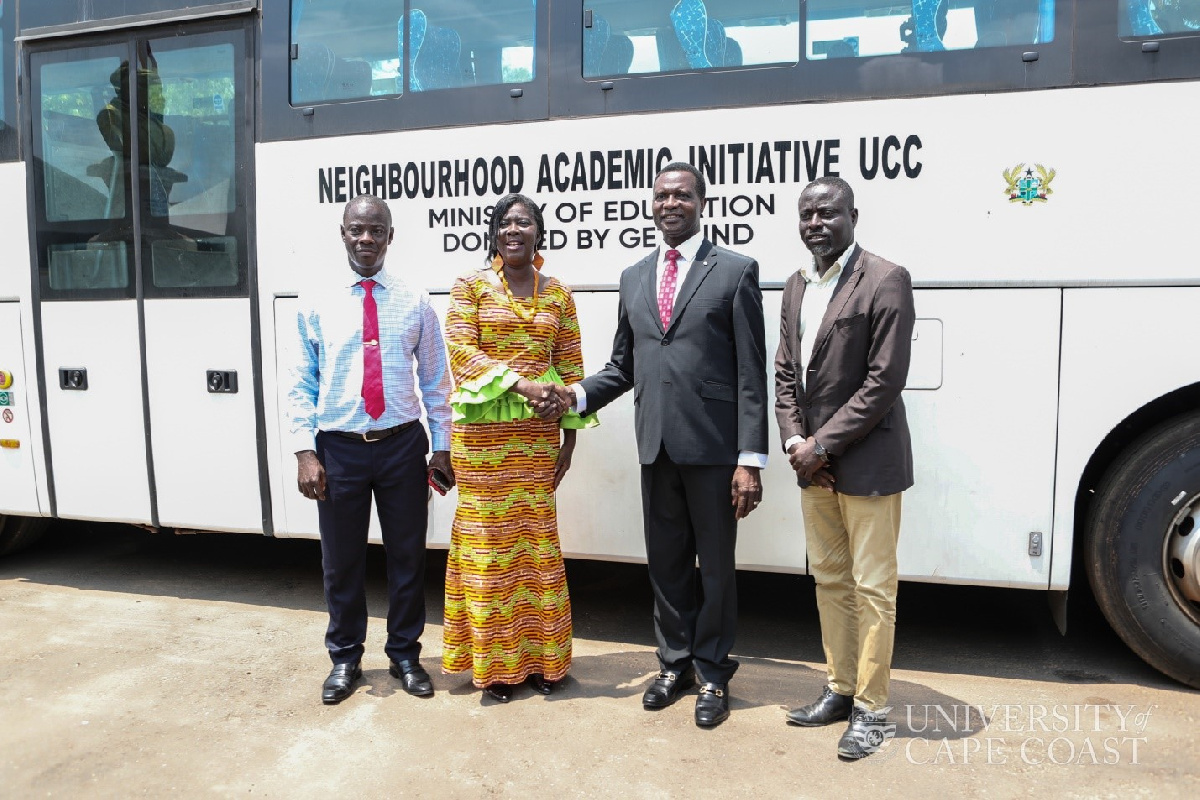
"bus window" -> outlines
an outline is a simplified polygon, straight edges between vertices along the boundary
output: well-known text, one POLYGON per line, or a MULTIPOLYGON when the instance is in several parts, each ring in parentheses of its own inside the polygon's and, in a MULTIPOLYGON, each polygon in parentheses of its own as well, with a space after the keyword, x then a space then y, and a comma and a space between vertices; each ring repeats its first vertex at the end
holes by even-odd
POLYGON ((408 55, 409 90, 414 92, 511 83, 526 83, 534 78, 534 44, 537 0, 416 0, 420 7, 411 6, 408 55))
POLYGON ((864 57, 910 52, 922 52, 1045 43, 1053 40, 1055 0, 913 0, 906 2, 887 0, 848 3, 843 0, 810 0, 807 4, 807 59, 812 60, 845 57, 864 57))
POLYGON ((109 112, 122 104, 129 106, 122 78, 128 74, 128 63, 114 57, 45 65, 42 71, 40 102, 47 220, 52 222, 123 219, 126 215, 124 185, 127 153, 126 136, 120 127, 128 122, 109 112), (107 80, 96 79, 102 75, 109 76, 107 80))
POLYGON ((351 100, 399 93, 401 86, 399 78, 400 52, 397 32, 403 33, 404 0, 291 0, 291 103, 297 105, 337 100, 351 100))
POLYGON ((797 63, 799 50, 799 0, 606 0, 591 0, 585 4, 585 25, 583 35, 583 76, 587 78, 678 71, 724 69, 753 65, 797 63))
POLYGON ((150 114, 139 118, 143 138, 150 150, 141 162, 149 195, 143 198, 143 239, 149 243, 151 281, 145 288, 149 295, 171 290, 197 295, 222 287, 238 287, 244 282, 236 233, 236 133, 239 123, 235 71, 235 47, 228 42, 181 47, 171 39, 151 42, 147 49, 146 68, 139 72, 140 86, 144 86, 150 114))
POLYGON ((128 62, 114 55, 46 64, 40 68, 38 104, 40 135, 36 138, 34 155, 40 162, 46 221, 63 232, 58 241, 49 241, 45 255, 46 289, 58 292, 102 291, 130 288, 131 256, 128 245, 131 234, 127 219, 126 184, 128 173, 128 116, 116 110, 128 107, 127 90, 128 62), (68 234, 86 228, 95 233, 87 237, 68 234))
POLYGON ((536 0, 412 0, 292 0, 291 101, 293 105, 405 93, 405 73, 408 91, 416 92, 507 83, 523 83, 532 80, 536 9, 536 0))
POLYGON ((1200 34, 1200 0, 1119 0, 1120 11, 1119 20, 1119 33, 1122 38, 1154 37, 1166 34, 1174 35, 1183 34, 1200 34))

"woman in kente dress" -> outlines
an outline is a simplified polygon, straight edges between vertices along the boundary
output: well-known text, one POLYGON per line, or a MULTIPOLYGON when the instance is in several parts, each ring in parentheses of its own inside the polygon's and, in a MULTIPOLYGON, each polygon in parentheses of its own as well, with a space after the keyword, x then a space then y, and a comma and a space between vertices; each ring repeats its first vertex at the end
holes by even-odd
POLYGON ((574 298, 566 285, 539 272, 542 260, 536 248, 545 231, 542 215, 532 199, 510 194, 496 204, 490 226, 489 266, 456 279, 446 320, 446 340, 457 391, 450 397, 454 415, 450 455, 459 491, 446 572, 443 671, 450 673, 471 670, 474 684, 502 703, 510 700, 514 686, 527 682, 538 692, 547 696, 570 669, 572 636, 571 610, 556 520, 555 490, 570 466, 577 430, 597 423, 546 398, 543 383, 575 383, 584 377, 574 298), (529 401, 545 401, 540 418, 529 401))

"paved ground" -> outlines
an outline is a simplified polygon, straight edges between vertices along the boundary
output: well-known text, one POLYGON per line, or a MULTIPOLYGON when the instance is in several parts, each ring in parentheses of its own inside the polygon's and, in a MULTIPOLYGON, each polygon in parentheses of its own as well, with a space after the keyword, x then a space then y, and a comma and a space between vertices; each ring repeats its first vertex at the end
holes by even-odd
POLYGON ((382 652, 383 562, 373 553, 366 679, 353 697, 335 708, 319 704, 319 685, 329 667, 321 645, 324 621, 317 543, 227 535, 166 537, 123 527, 62 523, 38 549, 0 561, 0 796, 124 797, 129 796, 326 798, 363 796, 514 797, 874 797, 889 791, 912 797, 1197 797, 1200 793, 1200 694, 1160 676, 1131 655, 1084 603, 1074 602, 1071 635, 1057 635, 1041 595, 1013 590, 902 585, 893 696, 897 729, 882 751, 859 763, 840 763, 834 754, 840 727, 806 731, 784 725, 783 711, 817 696, 823 681, 811 581, 804 577, 746 573, 740 577, 742 613, 732 719, 713 731, 692 725, 692 697, 663 712, 645 712, 638 701, 654 665, 647 584, 642 566, 573 562, 569 566, 577 636, 572 676, 562 691, 547 699, 523 689, 507 707, 481 698, 466 676, 439 675, 441 599, 440 554, 430 554, 425 664, 434 675, 437 696, 419 701, 400 692, 382 652))

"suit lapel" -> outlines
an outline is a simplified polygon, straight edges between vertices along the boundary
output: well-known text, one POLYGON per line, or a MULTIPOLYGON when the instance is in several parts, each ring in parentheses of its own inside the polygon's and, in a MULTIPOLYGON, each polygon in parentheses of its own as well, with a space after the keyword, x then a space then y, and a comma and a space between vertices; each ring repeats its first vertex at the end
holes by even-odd
POLYGON ((718 257, 711 243, 704 239, 698 249, 695 260, 689 267, 683 283, 678 291, 672 312, 672 320, 671 327, 673 327, 681 317, 684 309, 706 277, 716 264, 718 257))
POLYGON ((658 308, 657 297, 657 272, 658 250, 656 249, 652 254, 644 258, 639 267, 640 272, 639 279, 647 306, 647 310, 653 320, 655 320, 661 332, 662 324, 658 308))
POLYGON ((840 317, 841 313, 862 276, 861 261, 864 252, 860 246, 856 246, 856 251, 850 261, 844 268, 822 320, 814 342, 814 347, 808 363, 811 364, 824 346, 832 331, 835 321, 840 317))

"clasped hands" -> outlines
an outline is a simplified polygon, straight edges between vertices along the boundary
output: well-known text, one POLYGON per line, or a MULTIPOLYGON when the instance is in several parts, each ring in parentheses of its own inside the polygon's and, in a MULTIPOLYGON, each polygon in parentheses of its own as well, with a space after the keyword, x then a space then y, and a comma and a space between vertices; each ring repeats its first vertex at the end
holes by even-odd
POLYGON ((516 393, 527 399, 530 405, 539 418, 546 420, 557 420, 567 412, 573 405, 575 396, 571 390, 564 386, 551 383, 539 383, 521 378, 513 388, 516 393))
POLYGON ((813 435, 804 440, 793 445, 787 451, 790 464, 799 476, 813 485, 831 492, 835 491, 834 485, 835 479, 827 467, 827 463, 816 454, 815 447, 816 441, 813 435))

